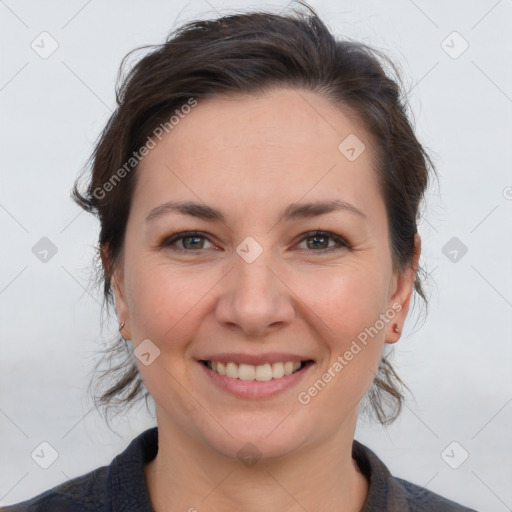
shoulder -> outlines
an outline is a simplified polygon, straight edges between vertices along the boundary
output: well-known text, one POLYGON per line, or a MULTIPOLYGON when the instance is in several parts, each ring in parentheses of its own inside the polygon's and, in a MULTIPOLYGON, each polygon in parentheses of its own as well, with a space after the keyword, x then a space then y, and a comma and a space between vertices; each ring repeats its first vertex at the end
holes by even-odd
POLYGON ((106 478, 108 467, 104 466, 85 474, 58 485, 28 500, 12 505, 4 507, 0 507, 0 512, 41 512, 45 511, 60 512, 86 512, 93 511, 100 512, 104 510, 101 505, 107 502, 107 491, 106 478))
POLYGON ((439 512, 478 512, 473 509, 466 507, 439 495, 420 486, 399 478, 393 478, 396 483, 400 487, 409 506, 411 512, 428 512, 432 511, 439 512))
POLYGON ((158 449, 158 429, 154 427, 143 432, 134 439, 123 452, 114 457, 110 465, 101 467, 56 486, 28 500, 4 507, 0 507, 0 512, 108 512, 121 510, 125 512, 153 512, 145 480, 144 465, 155 457, 158 449))
POLYGON ((360 443, 354 440, 352 454, 360 470, 365 476, 369 482, 369 489, 367 498, 362 512, 371 512, 375 510, 383 510, 395 512, 478 512, 456 503, 425 488, 400 478, 393 477, 388 469, 373 451, 360 443))

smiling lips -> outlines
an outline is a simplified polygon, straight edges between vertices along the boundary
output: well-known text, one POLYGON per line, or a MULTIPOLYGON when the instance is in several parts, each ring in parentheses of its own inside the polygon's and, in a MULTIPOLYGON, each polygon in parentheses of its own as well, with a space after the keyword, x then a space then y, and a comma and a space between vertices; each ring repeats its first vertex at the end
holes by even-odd
POLYGON ((244 381, 255 381, 266 382, 274 379, 278 379, 284 376, 290 375, 303 367, 307 363, 304 361, 289 361, 283 362, 265 363, 257 366, 249 364, 238 364, 234 362, 210 361, 203 361, 204 364, 213 371, 223 376, 244 381))
POLYGON ((247 399, 268 399, 295 386, 303 379, 315 362, 314 360, 295 353, 269 353, 256 355, 230 352, 205 355, 197 360, 206 375, 215 386, 238 398, 247 399))

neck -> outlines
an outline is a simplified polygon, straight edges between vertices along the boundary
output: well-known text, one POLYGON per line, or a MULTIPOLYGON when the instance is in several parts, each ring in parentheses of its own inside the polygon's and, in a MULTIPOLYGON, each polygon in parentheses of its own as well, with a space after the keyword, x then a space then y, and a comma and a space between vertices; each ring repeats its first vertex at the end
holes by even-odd
POLYGON ((260 459, 254 466, 246 466, 239 461, 224 456, 186 435, 163 417, 158 419, 159 448, 156 458, 145 466, 145 476, 153 508, 157 512, 197 511, 204 512, 242 510, 249 512, 264 511, 316 512, 360 512, 368 493, 368 483, 365 477, 359 472, 351 454, 356 416, 349 428, 340 429, 340 434, 329 440, 296 449, 291 453, 278 458, 260 459))

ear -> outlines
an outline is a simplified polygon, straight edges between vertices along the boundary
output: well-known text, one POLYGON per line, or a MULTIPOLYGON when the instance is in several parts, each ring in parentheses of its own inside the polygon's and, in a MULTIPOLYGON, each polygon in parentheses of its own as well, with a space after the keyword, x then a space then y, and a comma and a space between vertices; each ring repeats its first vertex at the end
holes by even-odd
POLYGON ((122 264, 120 264, 113 266, 110 259, 107 246, 103 246, 100 251, 102 263, 105 270, 111 277, 111 287, 114 295, 116 314, 120 325, 124 321, 124 325, 120 331, 121 335, 126 339, 130 340, 131 338, 129 315, 129 310, 126 299, 124 280, 124 269, 122 264))
POLYGON ((414 237, 414 252, 412 260, 403 273, 394 277, 395 282, 394 291, 390 299, 388 306, 388 311, 395 311, 396 315, 390 320, 387 326, 385 342, 391 344, 397 342, 401 335, 410 304, 410 300, 414 289, 414 284, 417 273, 418 266, 421 249, 421 238, 417 232, 414 237), (399 332, 395 332, 395 326, 399 328, 399 332))

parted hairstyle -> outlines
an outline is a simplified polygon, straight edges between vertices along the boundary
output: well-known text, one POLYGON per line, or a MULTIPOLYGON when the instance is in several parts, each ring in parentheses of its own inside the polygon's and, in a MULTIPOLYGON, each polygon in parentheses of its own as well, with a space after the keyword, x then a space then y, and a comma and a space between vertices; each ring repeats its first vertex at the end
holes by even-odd
MULTIPOLYGON (((111 287, 112 272, 120 261, 132 196, 137 177, 137 158, 155 137, 159 127, 169 127, 169 119, 193 101, 225 94, 257 94, 278 87, 313 91, 356 118, 371 136, 376 151, 378 182, 385 203, 389 228, 389 240, 394 270, 403 271, 412 263, 420 204, 435 168, 429 156, 415 136, 407 106, 407 99, 397 67, 385 54, 360 42, 335 37, 307 3, 299 1, 299 7, 284 14, 271 13, 262 10, 225 15, 212 20, 198 20, 189 22, 171 32, 164 43, 134 49, 125 56, 119 68, 116 86, 116 107, 99 137, 80 177, 75 182, 71 195, 80 207, 99 217, 100 231, 97 252, 97 284, 103 287, 105 311, 109 312, 115 301, 111 287), (152 49, 124 74, 125 63, 134 51, 152 49)), ((131 345, 116 333, 94 369, 89 391, 94 387, 93 401, 108 416, 109 411, 119 412, 144 397, 147 403, 149 394, 140 377, 131 345)), ((364 410, 374 414, 380 423, 389 424, 398 417, 404 398, 404 384, 393 369, 388 354, 382 357, 377 372, 363 403, 364 410)), ((422 284, 427 276, 419 266, 413 290, 428 305, 422 284)))

